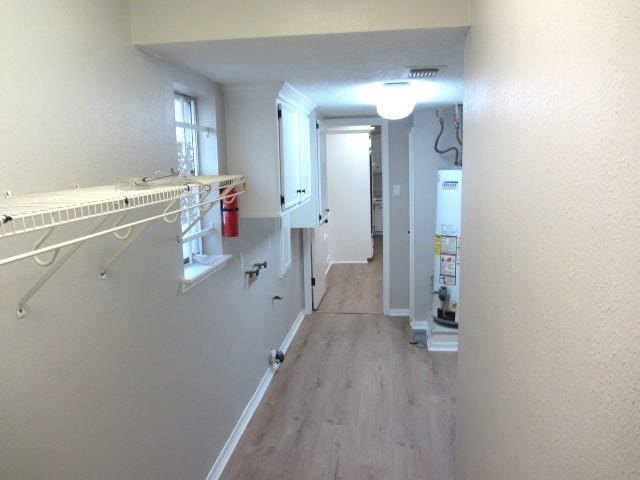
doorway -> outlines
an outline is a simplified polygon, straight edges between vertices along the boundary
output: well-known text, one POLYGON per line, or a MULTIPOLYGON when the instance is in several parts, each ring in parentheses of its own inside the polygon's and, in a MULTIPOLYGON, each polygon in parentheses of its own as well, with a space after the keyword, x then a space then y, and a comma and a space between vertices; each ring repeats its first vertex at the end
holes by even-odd
POLYGON ((363 125, 361 120, 358 125, 329 125, 322 129, 319 150, 326 160, 330 221, 313 233, 311 251, 314 282, 313 291, 313 305, 316 310, 327 313, 384 313, 383 276, 384 269, 383 252, 383 153, 382 126, 363 125), (315 273, 321 273, 318 280, 315 273))

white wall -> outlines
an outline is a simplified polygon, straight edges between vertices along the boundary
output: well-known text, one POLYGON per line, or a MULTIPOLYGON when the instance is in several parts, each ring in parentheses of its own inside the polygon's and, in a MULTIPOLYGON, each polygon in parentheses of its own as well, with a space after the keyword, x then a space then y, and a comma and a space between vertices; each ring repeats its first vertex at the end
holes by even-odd
POLYGON ((468 25, 468 0, 396 0, 392 9, 385 0, 352 0, 348 2, 333 2, 329 4, 305 0, 293 0, 228 2, 207 0, 131 0, 132 28, 134 43, 140 44, 165 43, 243 38, 377 31, 425 28, 438 28, 468 25))
MULTIPOLYGON (((119 245, 113 237, 88 242, 33 299, 23 320, 15 319, 15 303, 43 271, 29 260, 0 269, 0 479, 204 479, 267 367, 267 349, 280 343, 302 307, 300 241, 294 233, 294 266, 282 280, 278 280, 278 228, 269 221, 241 221, 241 238, 225 242, 235 256, 233 263, 185 295, 177 294, 182 269, 175 227, 157 223, 114 266, 110 277, 100 281, 97 268, 119 245), (240 253, 247 264, 266 259, 270 265, 252 286, 245 285, 240 253), (283 294, 285 302, 271 303, 273 293, 283 294)), ((112 182, 117 175, 143 175, 176 164, 175 130, 173 124, 173 88, 176 81, 220 99, 217 86, 198 76, 184 72, 146 56, 130 46, 128 1, 88 2, 79 0, 20 2, 16 0, 1 3, 0 56, 3 66, 0 75, 0 139, 1 187, 20 193, 68 187, 77 182, 85 186, 112 182)), ((31 246, 33 236, 1 241, 0 256, 31 246)))
POLYGON ((332 262, 366 262, 372 253, 370 188, 369 133, 326 133, 328 197, 330 211, 329 220, 329 255, 332 262))
POLYGON ((463 191, 463 230, 462 317, 458 374, 456 452, 457 480, 607 479, 628 480, 640 478, 640 326, 638 322, 640 307, 640 168, 638 163, 640 119, 640 4, 635 0, 615 0, 608 2, 549 2, 477 0, 472 5, 472 26, 467 39, 465 67, 465 183, 463 191))
MULTIPOLYGON (((435 232, 436 195, 437 173, 438 169, 453 168, 453 153, 442 155, 434 151, 434 142, 440 127, 436 117, 434 109, 417 109, 413 114, 414 131, 413 140, 414 164, 413 186, 414 192, 414 228, 415 248, 414 269, 415 321, 423 325, 431 315, 432 301, 432 288, 431 279, 434 267, 433 256, 433 244, 435 232)), ((440 148, 447 148, 453 146, 458 146, 455 139, 455 132, 451 124, 452 107, 444 108, 446 120, 444 132, 439 143, 440 148)))
POLYGON ((409 309, 409 264, 410 260, 409 243, 409 133, 413 120, 412 115, 402 120, 389 121, 389 180, 390 228, 387 236, 390 240, 390 309, 409 309), (399 185, 399 195, 395 196, 393 192, 393 185, 399 185))

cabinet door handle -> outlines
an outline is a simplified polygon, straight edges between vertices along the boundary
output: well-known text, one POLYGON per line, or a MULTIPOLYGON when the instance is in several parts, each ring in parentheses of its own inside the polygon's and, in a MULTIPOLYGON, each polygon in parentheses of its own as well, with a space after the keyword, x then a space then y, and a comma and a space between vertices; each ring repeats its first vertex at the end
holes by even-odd
POLYGON ((297 191, 296 189, 296 193, 298 193, 298 194, 303 192, 301 191, 303 190, 298 189, 297 191))
POLYGON ((303 189, 299 192, 302 193, 306 193, 306 191, 307 190, 303 189))

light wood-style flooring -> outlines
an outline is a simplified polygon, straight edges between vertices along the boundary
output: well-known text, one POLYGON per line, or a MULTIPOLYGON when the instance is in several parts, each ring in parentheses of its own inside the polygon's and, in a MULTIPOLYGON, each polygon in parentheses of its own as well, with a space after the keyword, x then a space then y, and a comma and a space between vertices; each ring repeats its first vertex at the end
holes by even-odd
POLYGON ((365 264, 352 263, 346 264, 332 264, 327 277, 327 290, 318 308, 317 312, 346 313, 383 313, 382 298, 382 239, 377 239, 375 243, 373 260, 365 264))
MULTIPOLYGON (((305 320, 275 378, 228 464, 222 478, 226 480, 363 480, 367 479, 396 480, 453 480, 453 444, 455 415, 453 389, 456 365, 456 353, 433 353, 410 343, 413 336, 406 317, 386 317, 379 313, 352 314, 316 312, 305 320)), ((348 299, 342 299, 337 305, 349 305, 348 299)))

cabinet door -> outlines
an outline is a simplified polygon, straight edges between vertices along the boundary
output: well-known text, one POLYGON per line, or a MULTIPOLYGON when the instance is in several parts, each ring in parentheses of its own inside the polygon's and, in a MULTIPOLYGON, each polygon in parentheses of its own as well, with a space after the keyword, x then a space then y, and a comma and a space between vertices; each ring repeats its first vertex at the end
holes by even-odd
POLYGON ((280 112, 279 117, 280 149, 281 175, 281 194, 284 198, 282 205, 282 211, 299 204, 300 176, 300 150, 299 127, 299 113, 291 107, 284 103, 279 105, 280 112))
POLYGON ((300 112, 299 117, 299 130, 300 152, 300 157, 299 172, 300 178, 299 183, 300 199, 301 203, 311 197, 311 161, 310 128, 310 120, 309 115, 300 112))

